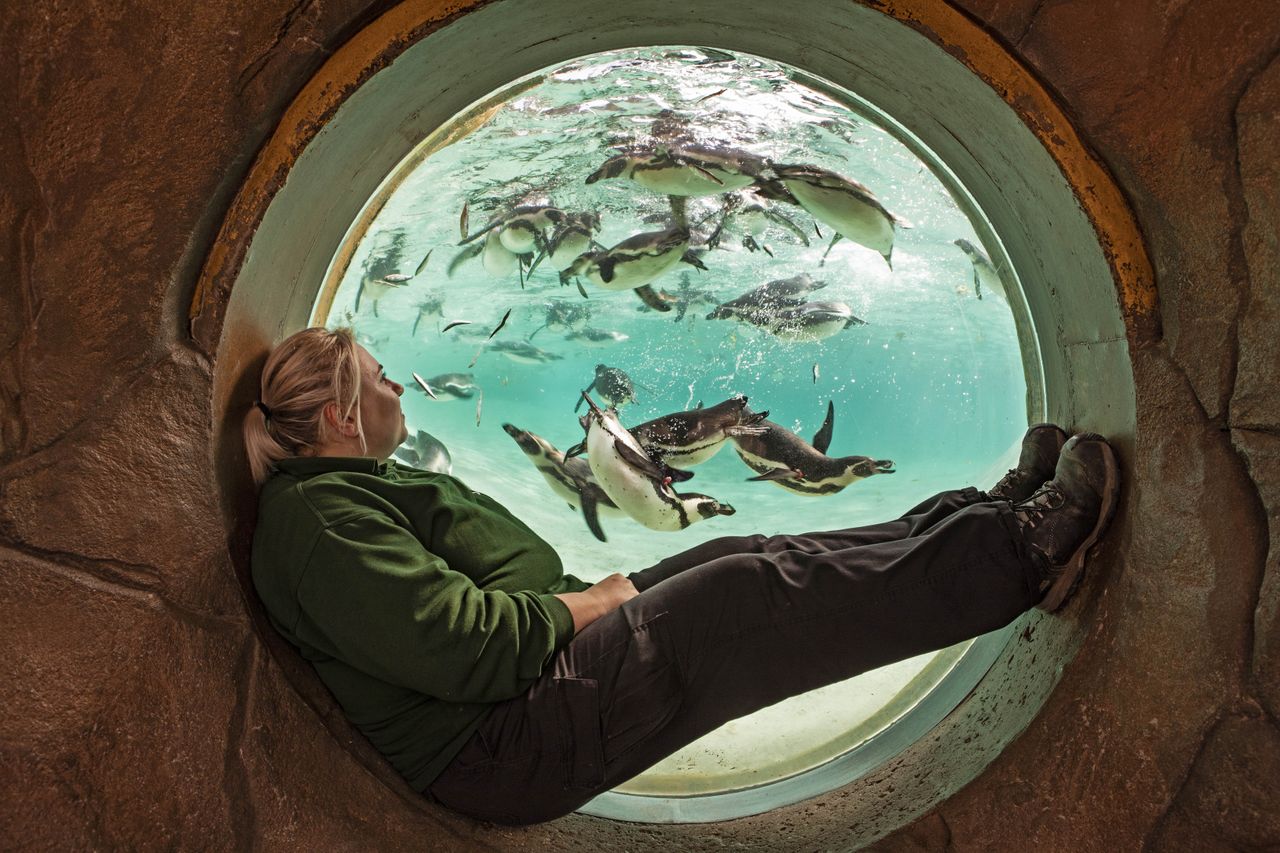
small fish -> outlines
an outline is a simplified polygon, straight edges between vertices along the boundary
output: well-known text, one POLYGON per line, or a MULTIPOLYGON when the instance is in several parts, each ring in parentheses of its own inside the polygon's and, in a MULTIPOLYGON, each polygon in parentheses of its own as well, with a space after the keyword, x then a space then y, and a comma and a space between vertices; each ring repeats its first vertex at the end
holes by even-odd
POLYGON ((470 325, 472 321, 461 320, 456 321, 452 321, 444 326, 441 331, 442 334, 457 326, 470 325))
POLYGON ((721 89, 697 99, 694 103, 701 103, 711 98, 724 94, 727 90, 726 87, 721 89))
POLYGON ((489 334, 488 339, 492 339, 505 325, 512 312, 512 308, 509 308, 495 328, 489 334))
POLYGON ((434 249, 432 249, 425 255, 423 259, 416 268, 414 273, 414 277, 421 274, 427 266, 429 260, 434 249))
POLYGON ((460 239, 465 239, 468 233, 469 217, 469 200, 465 201, 460 215, 459 228, 460 239))
POLYGON ((816 384, 819 378, 819 364, 815 362, 812 367, 812 373, 813 383, 816 384))
POLYGON ((434 391, 428 383, 420 375, 413 371, 412 376, 414 380, 429 397, 434 400, 438 400, 439 399, 434 391))
POLYGON ((477 397, 476 414, 476 426, 479 427, 481 423, 481 417, 483 402, 483 391, 480 390, 477 397))
POLYGON ((395 286, 402 286, 412 279, 412 275, 397 273, 393 273, 382 277, 379 282, 395 286))

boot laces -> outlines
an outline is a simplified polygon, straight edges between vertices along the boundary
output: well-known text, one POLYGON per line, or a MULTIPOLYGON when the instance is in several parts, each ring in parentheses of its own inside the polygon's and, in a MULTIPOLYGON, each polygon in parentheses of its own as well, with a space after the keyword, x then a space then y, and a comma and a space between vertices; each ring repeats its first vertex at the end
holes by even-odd
POLYGON ((1021 522, 1027 527, 1034 528, 1051 512, 1062 508, 1066 501, 1066 496, 1058 486, 1051 481, 1045 484, 1026 501, 1015 506, 1015 513, 1021 522))

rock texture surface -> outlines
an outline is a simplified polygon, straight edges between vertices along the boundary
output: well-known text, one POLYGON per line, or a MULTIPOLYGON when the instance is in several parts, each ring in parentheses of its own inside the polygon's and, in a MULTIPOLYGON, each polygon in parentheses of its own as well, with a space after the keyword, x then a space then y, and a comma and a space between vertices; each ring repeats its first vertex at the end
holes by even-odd
MULTIPOLYGON (((267 651, 237 580, 219 507, 210 412, 211 365, 186 336, 186 310, 201 266, 239 182, 290 101, 329 54, 392 4, 383 0, 214 1, 184 10, 152 0, 15 5, 0 24, 0 148, 5 176, 0 193, 0 581, 0 704, 0 847, 22 849, 576 849, 610 836, 621 851, 669 843, 657 829, 577 817, 529 830, 496 829, 457 818, 418 799, 346 729, 323 694, 267 651)), ((1156 268, 1164 336, 1133 353, 1140 422, 1126 461, 1131 485, 1107 558, 1112 574, 1081 617, 1096 626, 1034 724, 979 778, 921 819, 876 843, 879 850, 1230 850, 1280 847, 1280 425, 1280 164, 1280 32, 1271 2, 1134 0, 958 0, 1056 92, 1132 203, 1156 268)), ((828 818, 804 804, 759 819, 687 829, 681 849, 793 849, 788 834, 828 818)))

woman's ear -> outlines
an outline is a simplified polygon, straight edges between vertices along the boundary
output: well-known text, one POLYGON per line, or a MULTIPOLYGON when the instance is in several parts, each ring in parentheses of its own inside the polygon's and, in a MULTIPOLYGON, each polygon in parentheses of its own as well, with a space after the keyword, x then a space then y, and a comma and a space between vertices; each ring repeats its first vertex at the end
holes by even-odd
POLYGON ((343 419, 336 403, 332 401, 325 404, 322 414, 327 427, 340 435, 353 438, 358 436, 359 432, 354 413, 343 419))

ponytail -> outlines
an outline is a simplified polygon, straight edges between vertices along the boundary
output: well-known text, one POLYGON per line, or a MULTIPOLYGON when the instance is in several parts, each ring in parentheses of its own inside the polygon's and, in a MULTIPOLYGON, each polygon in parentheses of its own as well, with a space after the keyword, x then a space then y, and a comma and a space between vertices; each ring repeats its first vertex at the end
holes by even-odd
POLYGON ((328 329, 313 327, 296 333, 283 341, 272 350, 263 368, 259 396, 245 416, 242 428, 245 447, 255 484, 261 486, 270 476, 279 461, 293 456, 308 455, 327 440, 328 429, 323 416, 324 407, 331 402, 336 403, 343 418, 355 413, 362 444, 363 432, 359 419, 360 368, 353 334, 349 328, 328 329))

